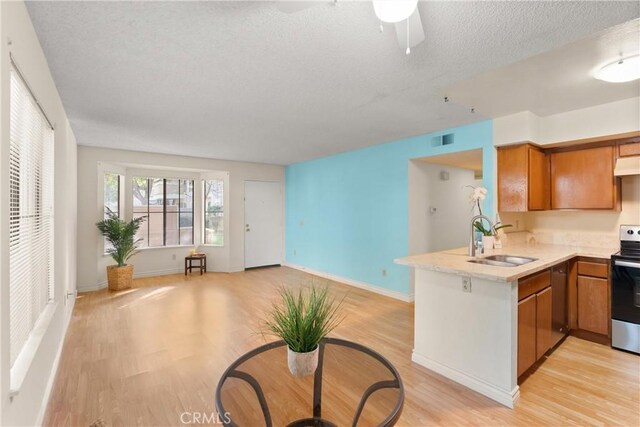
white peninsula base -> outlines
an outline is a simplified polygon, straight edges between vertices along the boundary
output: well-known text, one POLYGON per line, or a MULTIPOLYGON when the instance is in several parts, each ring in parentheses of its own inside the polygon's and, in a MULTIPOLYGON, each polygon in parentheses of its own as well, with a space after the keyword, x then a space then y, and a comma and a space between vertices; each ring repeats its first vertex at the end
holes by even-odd
POLYGON ((517 282, 503 282, 415 268, 415 338, 412 360, 417 363, 490 398, 512 409, 519 396, 519 388, 517 384, 517 307, 518 291, 517 282), (463 288, 463 279, 471 281, 470 292, 463 288))

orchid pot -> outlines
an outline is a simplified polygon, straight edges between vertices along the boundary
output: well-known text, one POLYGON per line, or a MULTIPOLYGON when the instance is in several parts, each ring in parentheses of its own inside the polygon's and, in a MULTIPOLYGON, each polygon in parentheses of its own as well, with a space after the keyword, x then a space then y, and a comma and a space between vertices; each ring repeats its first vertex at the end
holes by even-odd
POLYGON ((493 250, 495 241, 495 237, 492 235, 488 236, 484 235, 482 237, 482 245, 484 250, 487 251, 493 250))

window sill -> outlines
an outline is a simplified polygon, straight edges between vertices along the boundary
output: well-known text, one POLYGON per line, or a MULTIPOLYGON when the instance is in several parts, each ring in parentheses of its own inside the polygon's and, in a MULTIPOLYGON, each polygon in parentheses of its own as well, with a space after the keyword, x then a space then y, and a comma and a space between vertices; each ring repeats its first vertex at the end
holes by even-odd
POLYGON ((168 245, 166 246, 160 246, 148 247, 138 248, 137 251, 145 251, 163 249, 182 249, 180 248, 187 249, 196 247, 196 245, 168 245))
POLYGON ((46 307, 41 314, 23 347, 10 370, 10 386, 9 395, 11 398, 19 394, 20 390, 35 356, 51 322, 53 316, 56 311, 58 304, 57 302, 50 302, 46 307))
MULTIPOLYGON (((146 247, 137 249, 137 251, 145 251, 163 249, 172 249, 201 247, 220 248, 224 248, 226 245, 203 244, 199 245, 174 245, 168 246, 146 247)), ((111 255, 103 252, 102 257, 111 257, 111 255)))

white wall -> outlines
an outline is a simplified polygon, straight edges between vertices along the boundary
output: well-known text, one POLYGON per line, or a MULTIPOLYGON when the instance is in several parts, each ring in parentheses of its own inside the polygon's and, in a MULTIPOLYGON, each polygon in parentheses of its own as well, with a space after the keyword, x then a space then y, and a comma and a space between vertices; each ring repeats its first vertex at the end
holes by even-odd
MULTIPOLYGON (((224 247, 202 247, 208 255, 208 267, 210 271, 232 272, 244 270, 244 181, 249 180, 259 180, 284 182, 284 170, 282 166, 178 156, 79 146, 77 170, 79 180, 78 187, 78 291, 101 289, 106 286, 106 266, 113 263, 110 257, 103 255, 103 242, 94 224, 102 218, 103 206, 102 171, 119 167, 121 173, 126 173, 125 188, 125 218, 130 218, 131 212, 129 183, 131 175, 148 173, 152 176, 172 176, 196 179, 217 174, 225 178, 225 222, 226 234, 224 247)), ((136 277, 160 275, 184 271, 184 257, 192 247, 169 247, 145 249, 131 259, 136 277)), ((199 230, 201 206, 196 205, 196 216, 194 220, 199 230)), ((196 239, 199 233, 196 229, 196 239)))
POLYGON ((494 119, 494 145, 498 146, 523 142, 532 142, 542 145, 587 138, 617 134, 640 130, 640 96, 619 101, 542 117, 526 111, 494 119))
POLYGON ((0 425, 35 425, 41 422, 54 377, 59 355, 73 305, 74 297, 67 298, 67 292, 75 293, 76 273, 76 143, 54 82, 27 11, 23 2, 0 2, 0 132, 2 140, 0 162, 0 193, 2 209, 0 215, 1 230, 0 289, 0 425), (42 339, 36 350, 17 395, 10 399, 9 392, 15 385, 10 384, 9 339, 9 306, 8 237, 5 231, 8 227, 8 166, 10 53, 17 63, 27 82, 55 127, 54 174, 55 208, 55 252, 54 256, 55 280, 54 303, 50 320, 42 329, 42 339))
POLYGON ((423 161, 414 160, 409 162, 409 254, 416 254, 463 247, 468 245, 470 234, 470 220, 473 215, 469 197, 472 190, 466 186, 482 186, 482 180, 476 180, 472 170, 434 164, 423 161), (449 172, 449 180, 442 180, 440 176, 441 171, 449 172), (431 207, 436 209, 435 213, 430 212, 431 207))
MULTIPOLYGON (((494 146, 529 141, 542 145, 587 138, 640 131, 640 97, 623 100, 539 118, 529 111, 494 119, 494 146)), ((640 224, 640 176, 626 176, 621 179, 622 193, 622 212, 608 211, 551 211, 516 213, 500 213, 504 223, 520 222, 520 228, 525 228, 535 233, 538 241, 550 243, 562 243, 604 246, 616 246, 620 224, 640 224)))
POLYGON ((414 349, 412 355, 413 361, 495 400, 509 407, 513 406, 519 395, 517 380, 517 283, 502 283, 476 278, 468 278, 471 282, 471 292, 462 291, 462 276, 416 268, 414 349))

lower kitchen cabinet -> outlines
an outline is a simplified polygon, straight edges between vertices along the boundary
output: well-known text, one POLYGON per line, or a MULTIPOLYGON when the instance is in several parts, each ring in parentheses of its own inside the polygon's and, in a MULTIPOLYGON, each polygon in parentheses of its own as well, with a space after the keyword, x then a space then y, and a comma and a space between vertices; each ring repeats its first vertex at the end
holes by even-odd
POLYGON ((609 288, 607 279, 587 276, 578 276, 577 281, 578 329, 604 335, 608 335, 609 331, 608 293, 609 288))
POLYGON ((544 290, 536 294, 536 360, 541 358, 551 347, 552 339, 552 288, 549 287, 544 290))
POLYGON ((519 290, 520 300, 518 304, 518 360, 517 373, 519 377, 532 366, 551 348, 552 342, 552 291, 549 270, 546 270, 519 281, 519 290))
POLYGON ((517 374, 519 376, 535 363, 537 359, 536 346, 536 294, 524 299, 518 303, 518 361, 517 374))

